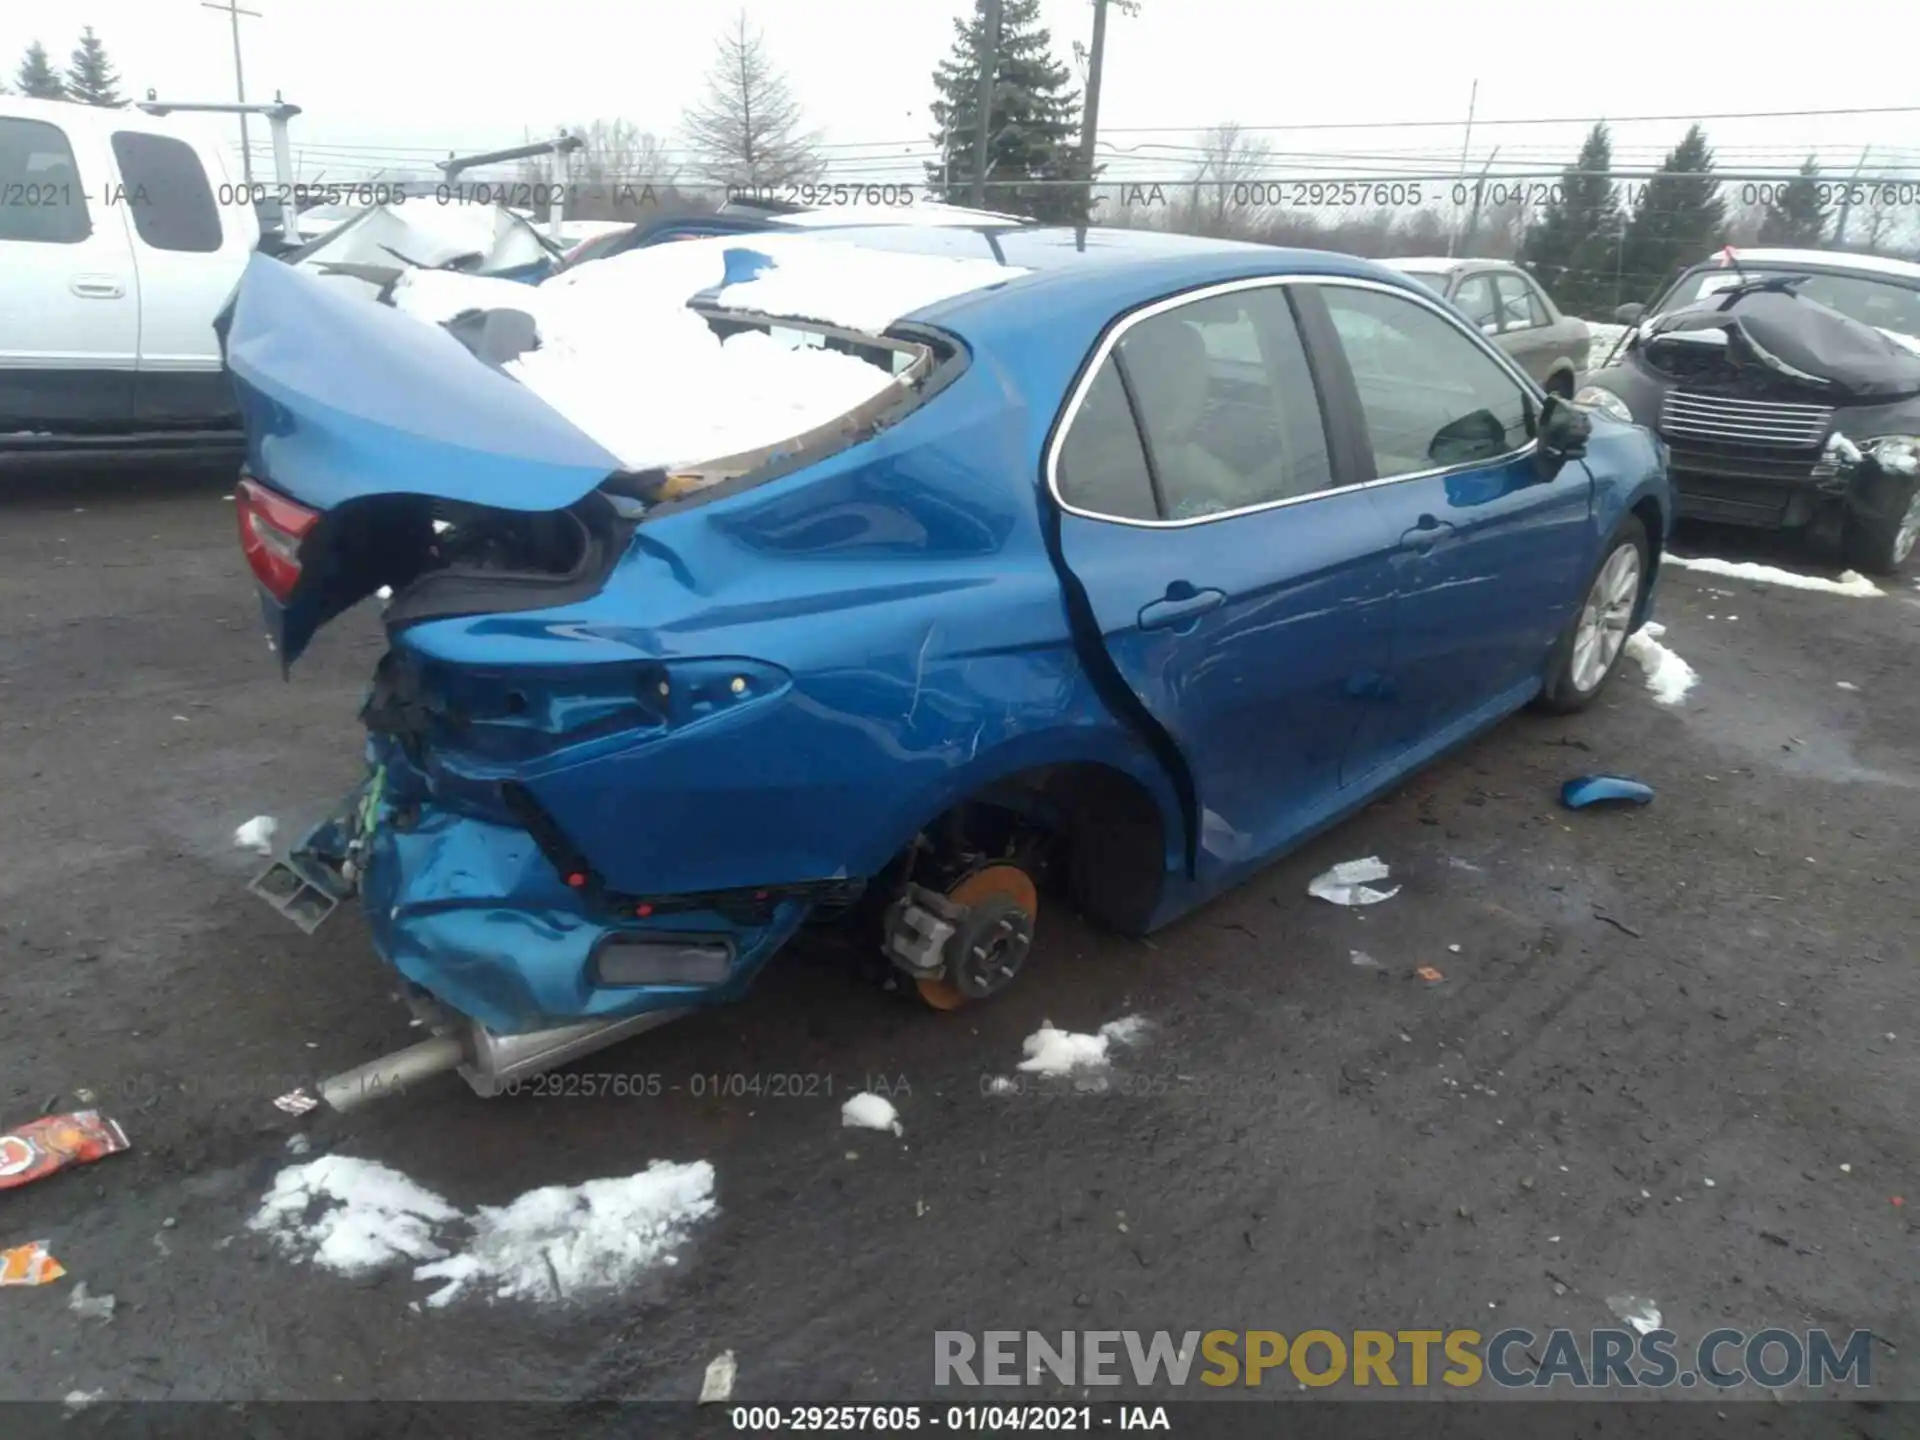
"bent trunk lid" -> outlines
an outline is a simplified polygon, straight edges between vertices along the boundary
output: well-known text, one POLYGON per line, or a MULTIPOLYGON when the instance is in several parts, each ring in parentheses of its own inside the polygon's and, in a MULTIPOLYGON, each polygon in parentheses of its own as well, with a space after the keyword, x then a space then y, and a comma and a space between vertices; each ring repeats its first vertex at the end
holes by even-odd
POLYGON ((323 517, 301 546, 302 578, 284 602, 261 589, 266 627, 284 666, 292 663, 322 625, 384 584, 403 584, 433 544, 433 501, 531 513, 560 511, 577 503, 620 467, 618 460, 515 379, 481 362, 449 333, 267 257, 255 255, 218 329, 246 429, 248 474, 323 517), (373 525, 355 523, 350 513, 381 497, 394 497, 373 525))

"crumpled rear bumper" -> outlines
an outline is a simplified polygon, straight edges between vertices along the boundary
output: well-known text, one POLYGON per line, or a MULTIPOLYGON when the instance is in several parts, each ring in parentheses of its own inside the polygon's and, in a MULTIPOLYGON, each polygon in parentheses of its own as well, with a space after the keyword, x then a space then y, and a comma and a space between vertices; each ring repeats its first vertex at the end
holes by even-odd
POLYGON ((389 796, 374 807, 358 859, 360 897, 375 948, 406 980, 449 1010, 471 1018, 498 1034, 519 1034, 585 1020, 613 1020, 655 1011, 696 1008, 735 999, 806 918, 810 906, 796 900, 776 904, 763 924, 745 924, 713 912, 685 912, 645 919, 616 915, 566 884, 529 834, 516 827, 454 813, 427 802, 397 801, 389 796), (613 942, 657 941, 667 954, 678 941, 731 952, 722 971, 696 984, 606 983, 599 974, 599 958, 613 942))

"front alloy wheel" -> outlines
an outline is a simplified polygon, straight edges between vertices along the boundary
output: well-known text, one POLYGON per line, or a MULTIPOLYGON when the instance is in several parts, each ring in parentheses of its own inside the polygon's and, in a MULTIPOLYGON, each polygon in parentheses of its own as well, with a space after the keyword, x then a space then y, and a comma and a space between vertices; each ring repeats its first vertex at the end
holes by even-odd
POLYGON ((1639 548, 1629 542, 1620 544, 1608 557, 1595 578, 1577 622, 1569 671, 1572 687, 1583 696, 1595 692, 1613 666, 1627 638, 1642 579, 1639 548))

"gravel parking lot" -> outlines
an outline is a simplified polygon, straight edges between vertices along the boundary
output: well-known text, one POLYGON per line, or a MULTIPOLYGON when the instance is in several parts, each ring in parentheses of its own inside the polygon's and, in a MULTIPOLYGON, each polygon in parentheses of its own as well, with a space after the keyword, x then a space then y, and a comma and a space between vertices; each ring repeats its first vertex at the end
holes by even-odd
MULTIPOLYGON (((288 1075, 331 1072, 409 1042, 408 1020, 352 913, 305 937, 243 889, 259 861, 231 843, 241 821, 271 813, 287 832, 358 777, 357 703, 382 643, 371 606, 328 629, 287 684, 266 649, 221 481, 135 479, 17 487, 0 506, 0 1117, 11 1125, 91 1096, 128 1131, 132 1151, 0 1198, 0 1246, 45 1238, 71 1279, 0 1295, 0 1398, 693 1398, 714 1355, 736 1353, 740 1400, 877 1400, 928 1397, 936 1329, 1608 1326, 1611 1295, 1649 1296, 1684 1340, 1717 1327, 1872 1330, 1875 1396, 1920 1399, 1913 1258, 1920 1201, 1920 1029, 1911 852, 1920 828, 1920 587, 1904 578, 1863 599, 1668 568, 1659 603, 1668 645, 1700 673, 1681 704, 1658 704, 1630 666, 1600 707, 1570 721, 1517 717, 1249 885, 1145 944, 1098 936, 1058 908, 1045 915, 1032 974, 995 1004, 940 1016, 885 994, 824 949, 781 958, 744 1005, 642 1037, 574 1068, 660 1080, 482 1102, 451 1078, 358 1113, 293 1122, 269 1104, 288 1075), (666 1160, 712 1164, 716 1204, 677 1255, 610 1298, 431 1305, 404 1266, 349 1280, 282 1255, 246 1226, 299 1130, 313 1149, 382 1161, 464 1211, 666 1160), (1148 1022, 1102 1092, 986 1093, 1044 1019, 1080 1032, 1132 1014, 1148 1022), (1308 880, 1335 862, 1374 854, 1392 864, 1397 896, 1351 911, 1306 896, 1308 880), (1658 788, 1646 810, 1564 812, 1558 786, 1587 770, 1626 771, 1658 788), (842 1129, 840 1101, 871 1082, 891 1089, 905 1133, 842 1129), (67 1308, 74 1280, 118 1301, 109 1321, 67 1308), (800 1078, 728 1095, 730 1074, 800 1078)), ((1818 563, 1720 534, 1684 535, 1675 548, 1819 571, 1818 563)), ((1894 1434, 1888 1412, 1830 1411, 1834 1434, 1894 1434)))

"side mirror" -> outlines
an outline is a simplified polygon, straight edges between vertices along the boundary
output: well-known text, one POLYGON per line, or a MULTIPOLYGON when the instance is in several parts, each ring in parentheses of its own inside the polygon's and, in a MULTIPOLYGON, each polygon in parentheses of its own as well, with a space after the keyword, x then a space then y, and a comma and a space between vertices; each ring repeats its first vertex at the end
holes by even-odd
POLYGON ((1539 461, 1550 479, 1567 461, 1584 455, 1592 430, 1591 420, 1586 412, 1557 394, 1549 392, 1541 409, 1536 432, 1539 461))
POLYGON ((1646 313, 1646 306, 1639 302, 1630 302, 1618 305, 1612 315, 1616 323, 1627 325, 1637 324, 1646 313))

